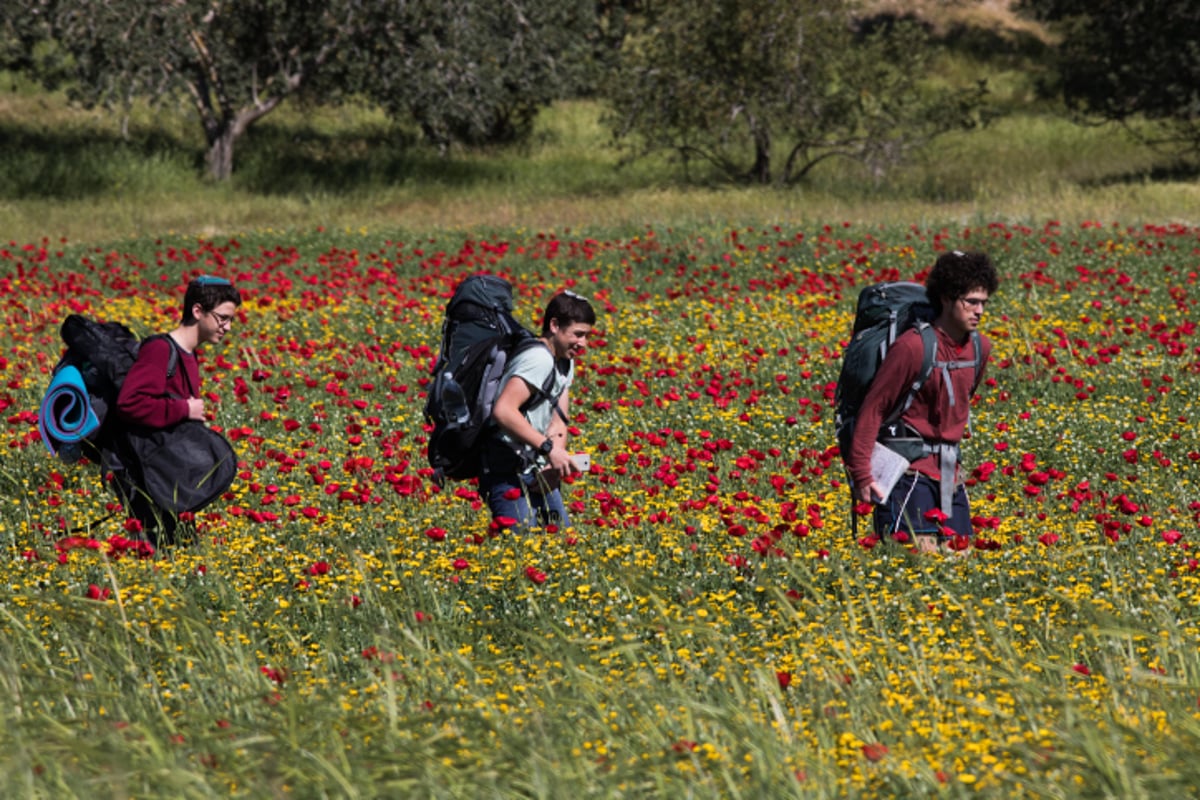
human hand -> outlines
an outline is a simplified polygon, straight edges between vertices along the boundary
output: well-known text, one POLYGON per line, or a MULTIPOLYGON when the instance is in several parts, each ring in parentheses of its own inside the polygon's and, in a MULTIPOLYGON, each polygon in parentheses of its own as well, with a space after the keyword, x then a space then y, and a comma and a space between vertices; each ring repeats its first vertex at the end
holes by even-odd
POLYGON ((556 440, 555 444, 548 457, 549 465, 558 471, 560 475, 568 475, 579 471, 570 455, 562 444, 556 440))
POLYGON ((868 483, 859 485, 855 487, 854 494, 855 499, 862 502, 866 502, 878 504, 882 504, 886 499, 883 495, 882 489, 877 482, 871 481, 868 483))

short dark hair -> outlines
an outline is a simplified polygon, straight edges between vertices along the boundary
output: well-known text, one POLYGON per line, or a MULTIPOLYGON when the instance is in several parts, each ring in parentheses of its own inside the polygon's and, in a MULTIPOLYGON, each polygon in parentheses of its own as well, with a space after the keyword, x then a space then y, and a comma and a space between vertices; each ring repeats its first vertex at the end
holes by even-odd
POLYGON ((549 335, 551 320, 557 322, 560 327, 567 327, 578 322, 594 327, 596 319, 595 311, 587 299, 571 291, 564 291, 554 296, 546 307, 542 324, 542 335, 549 335))
POLYGON ((987 254, 976 251, 969 252, 954 250, 943 254, 938 258, 925 281, 926 294, 936 313, 940 314, 942 309, 942 299, 946 297, 957 299, 964 296, 973 289, 984 289, 990 296, 997 290, 999 281, 995 267, 987 254))
POLYGON ((193 307, 198 303, 205 312, 210 312, 218 306, 226 302, 233 302, 237 307, 243 303, 239 292, 228 279, 209 275, 201 275, 189 282, 184 296, 182 312, 182 324, 187 325, 195 323, 196 319, 192 312, 193 307))

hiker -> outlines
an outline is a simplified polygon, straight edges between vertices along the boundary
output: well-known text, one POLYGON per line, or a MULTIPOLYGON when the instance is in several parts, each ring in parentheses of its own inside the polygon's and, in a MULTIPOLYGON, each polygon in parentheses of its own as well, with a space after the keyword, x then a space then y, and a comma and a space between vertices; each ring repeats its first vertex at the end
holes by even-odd
POLYGON ((977 330, 987 303, 998 286, 997 272, 985 253, 954 251, 940 255, 925 281, 925 291, 933 310, 932 328, 936 336, 936 359, 931 373, 894 424, 883 427, 886 415, 905 401, 905 394, 921 372, 925 355, 921 332, 914 328, 900 335, 889 350, 864 399, 846 461, 856 500, 874 503, 874 532, 880 536, 910 535, 920 552, 951 549, 962 550, 973 534, 969 504, 958 461, 959 447, 968 423, 971 398, 980 383, 992 344, 977 330), (876 441, 903 455, 909 465, 886 496, 873 476, 872 459, 876 441))
MULTIPOLYGON (((148 337, 139 348, 137 358, 125 377, 117 399, 117 412, 121 423, 146 429, 168 429, 186 420, 205 421, 205 404, 200 392, 200 377, 196 352, 201 345, 220 342, 231 327, 241 300, 239 292, 227 279, 204 275, 190 281, 185 291, 180 325, 164 336, 148 337), (177 363, 177 368, 169 370, 168 363, 177 363)), ((132 475, 136 470, 124 468, 133 458, 128 448, 118 444, 115 485, 128 513, 142 524, 142 533, 154 544, 173 542, 176 526, 175 516, 156 505, 132 475)))
POLYGON ((596 318, 594 310, 586 299, 569 291, 554 296, 545 309, 540 340, 546 347, 533 347, 520 351, 505 368, 491 416, 496 424, 483 448, 483 472, 478 483, 495 521, 504 519, 516 529, 525 530, 533 524, 535 515, 542 526, 569 527, 569 520, 559 489, 559 478, 579 471, 566 446, 569 388, 574 376, 574 359, 583 352, 596 318), (542 391, 552 373, 554 378, 547 393, 542 391))

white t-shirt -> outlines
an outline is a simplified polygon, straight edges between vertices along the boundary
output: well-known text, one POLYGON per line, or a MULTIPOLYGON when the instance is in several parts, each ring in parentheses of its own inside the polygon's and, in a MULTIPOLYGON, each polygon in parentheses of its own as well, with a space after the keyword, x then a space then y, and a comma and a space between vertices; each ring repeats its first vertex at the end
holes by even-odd
MULTIPOLYGON (((522 379, 531 387, 534 397, 532 404, 524 413, 525 417, 536 430, 543 434, 547 433, 554 415, 553 404, 546 399, 539 396, 548 376, 552 371, 555 377, 549 392, 549 398, 559 398, 573 382, 574 365, 571 359, 562 359, 556 362, 548 347, 537 346, 528 348, 517 354, 507 366, 500 382, 499 393, 503 392, 509 381, 515 377, 522 379)), ((503 438, 513 441, 506 432, 503 438)))

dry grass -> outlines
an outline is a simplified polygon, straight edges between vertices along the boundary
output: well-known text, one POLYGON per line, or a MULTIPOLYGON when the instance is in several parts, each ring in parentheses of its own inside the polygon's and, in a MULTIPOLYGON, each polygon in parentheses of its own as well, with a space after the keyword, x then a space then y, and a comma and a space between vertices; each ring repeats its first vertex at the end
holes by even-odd
POLYGON ((1045 43, 1053 42, 1055 38, 1043 25, 1018 13, 1015 0, 865 0, 863 7, 870 13, 914 17, 929 25, 935 33, 943 34, 957 27, 962 27, 988 30, 1003 36, 1031 36, 1045 43))

